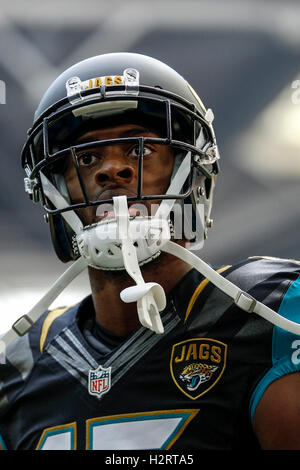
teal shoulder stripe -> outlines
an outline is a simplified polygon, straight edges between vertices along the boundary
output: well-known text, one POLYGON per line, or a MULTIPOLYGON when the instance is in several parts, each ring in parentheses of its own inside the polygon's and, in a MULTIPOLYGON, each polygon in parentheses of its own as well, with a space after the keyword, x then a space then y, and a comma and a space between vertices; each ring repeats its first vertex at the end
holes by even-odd
POLYGON ((250 414, 251 422, 253 422, 254 414, 257 406, 265 391, 270 384, 281 377, 287 374, 295 372, 300 371, 300 363, 293 363, 291 360, 291 354, 287 355, 289 356, 284 357, 275 364, 264 376, 258 384, 255 389, 251 397, 249 408, 250 410, 250 414))
POLYGON ((7 450, 7 448, 2 437, 1 436, 0 434, 0 450, 7 450))
MULTIPOLYGON (((272 360, 273 366, 265 375, 255 388, 250 401, 250 411, 251 421, 253 419, 256 408, 267 387, 275 380, 289 373, 300 371, 300 360, 295 353, 295 344, 300 345, 300 336, 286 331, 274 325, 273 331, 272 348, 272 360)), ((300 323, 300 276, 293 282, 292 282, 282 300, 278 313, 284 317, 295 322, 300 323)))
MULTIPOLYGON (((286 318, 295 322, 300 323, 300 276, 293 282, 288 289, 281 303, 278 313, 282 316, 286 318)), ((273 364, 277 362, 282 357, 291 352, 292 343, 296 339, 300 339, 298 335, 288 332, 278 327, 274 327, 273 332, 272 355, 273 364)))

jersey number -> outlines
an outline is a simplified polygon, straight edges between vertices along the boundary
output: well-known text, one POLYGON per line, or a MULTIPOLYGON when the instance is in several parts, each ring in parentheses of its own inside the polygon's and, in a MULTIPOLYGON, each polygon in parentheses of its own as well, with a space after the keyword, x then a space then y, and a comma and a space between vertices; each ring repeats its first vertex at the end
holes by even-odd
MULTIPOLYGON (((86 450, 106 450, 169 449, 180 436, 188 424, 200 410, 175 410, 173 411, 164 411, 145 413, 138 413, 97 418, 90 419, 86 421, 86 450)), ((77 423, 73 422, 65 425, 44 429, 36 450, 73 450, 77 449, 77 423)))

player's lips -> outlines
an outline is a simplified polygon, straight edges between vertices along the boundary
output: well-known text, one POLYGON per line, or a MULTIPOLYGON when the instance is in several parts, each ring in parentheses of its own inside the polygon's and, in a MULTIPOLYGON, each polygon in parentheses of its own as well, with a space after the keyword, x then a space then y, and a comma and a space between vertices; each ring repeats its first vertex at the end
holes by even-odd
POLYGON ((98 196, 98 200, 103 200, 112 199, 113 197, 125 195, 131 197, 135 197, 136 195, 137 194, 131 191, 126 188, 118 187, 111 187, 109 188, 103 189, 99 195, 98 196))
MULTIPOLYGON (((98 200, 106 200, 111 199, 117 196, 122 196, 124 195, 130 197, 136 197, 136 193, 134 193, 126 188, 117 187, 119 188, 112 188, 104 189, 98 197, 98 200)), ((107 220, 115 217, 113 208, 113 204, 104 204, 98 206, 96 212, 96 218, 95 222, 98 222, 107 219, 107 220)), ((139 210, 129 206, 135 204, 135 201, 128 201, 129 215, 139 215, 139 210)))

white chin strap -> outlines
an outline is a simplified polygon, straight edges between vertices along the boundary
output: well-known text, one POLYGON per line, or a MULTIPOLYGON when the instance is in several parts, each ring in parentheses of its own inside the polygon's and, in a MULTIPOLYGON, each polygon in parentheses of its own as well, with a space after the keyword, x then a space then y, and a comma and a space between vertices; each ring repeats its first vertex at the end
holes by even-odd
MULTIPOLYGON (((137 302, 137 309, 140 323, 144 326, 160 334, 164 331, 163 326, 159 312, 163 310, 166 306, 166 298, 164 290, 159 284, 151 282, 145 283, 141 273, 137 255, 133 242, 130 236, 130 227, 127 200, 126 196, 114 197, 114 208, 118 226, 119 236, 122 246, 122 255, 125 269, 131 278, 135 281, 136 285, 124 289, 120 294, 121 299, 126 303, 137 302)), ((160 235, 165 232, 161 230, 160 235)))
MULTIPOLYGON (((214 285, 231 298, 238 307, 249 313, 256 313, 273 324, 289 332, 300 336, 300 325, 283 317, 262 303, 258 301, 218 273, 197 256, 179 245, 171 241, 166 241, 161 250, 177 257, 193 267, 197 270, 214 285)), ((163 328, 159 312, 165 308, 165 295, 162 287, 155 283, 145 283, 141 275, 134 248, 129 239, 124 242, 122 250, 125 256, 126 268, 129 274, 136 282, 136 286, 125 289, 121 292, 121 299, 126 302, 133 302, 137 301, 139 318, 144 326, 151 329, 157 333, 163 333, 163 328)), ((27 333, 49 306, 71 281, 81 273, 87 266, 86 261, 80 256, 53 285, 37 304, 26 314, 19 318, 8 332, 3 335, 0 340, 0 353, 19 337, 27 333)), ((123 234, 129 230, 124 221, 120 227, 123 234)))

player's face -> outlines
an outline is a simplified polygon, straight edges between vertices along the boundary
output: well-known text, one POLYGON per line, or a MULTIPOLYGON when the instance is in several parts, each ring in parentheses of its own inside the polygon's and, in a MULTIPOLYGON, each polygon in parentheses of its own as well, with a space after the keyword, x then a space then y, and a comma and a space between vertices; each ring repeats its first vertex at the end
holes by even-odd
MULTIPOLYGON (((137 195, 138 181, 139 150, 137 143, 128 142, 123 144, 105 145, 78 152, 77 158, 81 174, 89 199, 93 201, 111 199, 115 196, 124 195, 128 197, 137 195)), ((174 159, 173 152, 168 146, 150 143, 144 145, 143 166, 143 195, 154 195, 165 194, 169 186, 174 159)), ((127 137, 159 137, 158 135, 139 125, 127 124, 105 129, 93 130, 85 133, 77 140, 76 144, 127 137)), ((79 203, 84 201, 77 173, 72 157, 70 155, 64 174, 72 203, 79 203)), ((100 220, 104 217, 96 206, 78 211, 80 216, 85 224, 90 224, 100 220)), ((144 201, 149 216, 151 213, 151 204, 157 204, 161 201, 144 201)))

